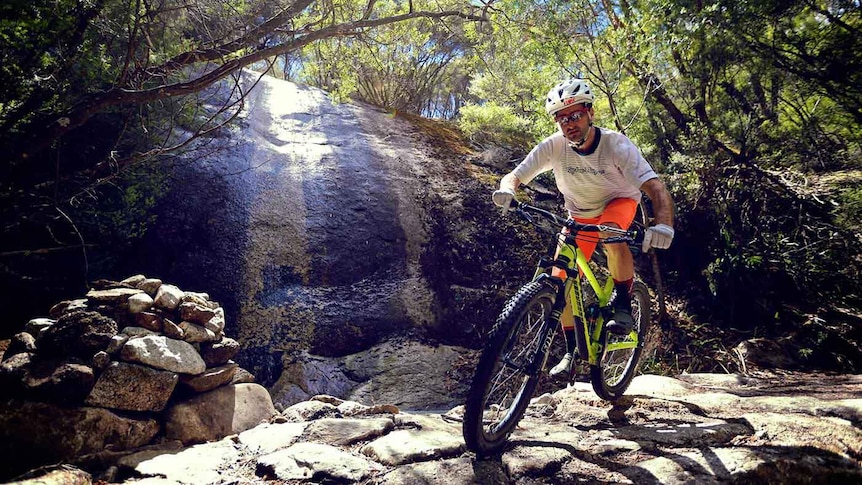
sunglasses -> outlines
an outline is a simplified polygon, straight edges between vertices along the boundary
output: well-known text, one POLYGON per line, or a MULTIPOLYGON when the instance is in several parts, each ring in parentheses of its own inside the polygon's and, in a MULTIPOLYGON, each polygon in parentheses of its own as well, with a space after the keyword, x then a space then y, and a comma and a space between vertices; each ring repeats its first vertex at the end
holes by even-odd
POLYGON ((555 117, 555 121, 560 124, 574 123, 578 121, 583 118, 587 111, 578 111, 571 114, 557 117, 555 117))

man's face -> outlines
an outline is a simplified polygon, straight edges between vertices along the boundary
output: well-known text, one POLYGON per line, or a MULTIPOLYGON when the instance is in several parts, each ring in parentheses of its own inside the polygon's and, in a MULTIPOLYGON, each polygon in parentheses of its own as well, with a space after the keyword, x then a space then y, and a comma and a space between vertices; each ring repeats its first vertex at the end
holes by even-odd
POLYGON ((560 127, 563 134, 568 140, 578 142, 583 139, 589 128, 592 115, 592 108, 586 108, 584 104, 577 104, 563 109, 555 114, 555 120, 560 127))

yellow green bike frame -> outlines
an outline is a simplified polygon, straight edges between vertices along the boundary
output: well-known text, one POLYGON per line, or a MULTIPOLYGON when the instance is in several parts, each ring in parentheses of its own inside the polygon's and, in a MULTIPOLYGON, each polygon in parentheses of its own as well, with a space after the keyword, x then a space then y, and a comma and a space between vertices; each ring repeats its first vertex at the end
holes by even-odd
MULTIPOLYGON (((547 278, 553 281, 558 289, 557 298, 563 297, 568 302, 572 302, 572 312, 576 322, 575 331, 578 352, 581 359, 592 365, 598 365, 605 352, 638 347, 638 335, 635 330, 625 337, 618 337, 605 344, 606 334, 604 324, 612 314, 609 303, 614 291, 613 279, 609 277, 603 286, 591 269, 585 255, 576 244, 573 235, 557 233, 557 259, 548 265, 546 259, 539 263, 533 278, 534 281, 547 278), (581 274, 585 277, 597 298, 599 310, 593 318, 589 318, 584 302, 581 274), (559 276, 551 276, 553 267, 561 270, 559 276)), ((564 309, 564 305, 555 305, 553 320, 557 325, 564 309)))

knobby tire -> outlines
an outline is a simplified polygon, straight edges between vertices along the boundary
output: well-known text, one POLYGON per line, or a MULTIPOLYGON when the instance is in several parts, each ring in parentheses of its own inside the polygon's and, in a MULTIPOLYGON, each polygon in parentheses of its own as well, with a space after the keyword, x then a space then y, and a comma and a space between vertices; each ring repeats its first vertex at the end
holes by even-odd
POLYGON ((463 435, 468 448, 481 456, 497 453, 504 447, 509 436, 523 416, 538 383, 546 358, 547 348, 542 349, 542 344, 559 323, 551 320, 551 312, 556 296, 556 289, 547 283, 534 281, 523 286, 506 304, 489 335, 488 341, 481 354, 467 398, 463 426, 463 435))

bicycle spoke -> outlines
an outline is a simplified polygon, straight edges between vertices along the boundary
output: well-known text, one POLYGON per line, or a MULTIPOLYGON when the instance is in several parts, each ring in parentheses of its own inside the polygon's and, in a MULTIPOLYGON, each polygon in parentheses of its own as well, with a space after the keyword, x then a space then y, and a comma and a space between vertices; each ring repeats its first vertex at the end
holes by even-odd
POLYGON ((642 314, 640 306, 637 301, 633 301, 632 310, 632 316, 635 326, 629 335, 621 336, 608 335, 607 349, 601 364, 601 371, 605 382, 610 386, 615 386, 626 377, 626 373, 631 363, 631 361, 636 355, 636 348, 635 344, 639 345, 637 339, 640 329, 642 314), (613 344, 632 344, 632 347, 619 347, 613 344))
POLYGON ((501 397, 498 402, 490 405, 486 405, 485 415, 483 422, 488 425, 489 431, 493 431, 496 426, 511 412, 512 407, 511 405, 514 399, 520 391, 526 377, 524 377, 518 386, 513 386, 507 389, 508 392, 501 397))
POLYGON ((552 289, 535 283, 521 292, 525 295, 532 295, 530 300, 516 301, 524 305, 522 314, 513 312, 517 305, 505 310, 502 318, 517 317, 516 321, 508 323, 514 327, 507 332, 506 339, 500 342, 501 346, 487 375, 482 399, 474 411, 470 410, 471 422, 476 425, 466 424, 465 438, 474 445, 485 449, 502 444, 524 412, 525 406, 533 393, 538 379, 537 365, 542 343, 542 332, 547 324, 553 299, 552 289), (478 426, 480 430, 475 436, 469 432, 472 426, 478 426))
POLYGON ((500 402, 493 403, 502 406, 506 397, 509 397, 509 393, 505 392, 511 390, 511 386, 506 386, 505 384, 518 375, 518 372, 513 372, 508 376, 501 380, 499 380, 503 377, 503 373, 498 373, 495 378, 488 393, 489 401, 496 395, 499 390, 504 390, 502 398, 496 399, 500 402))
POLYGON ((604 365, 604 372, 606 377, 606 381, 612 384, 616 383, 623 374, 627 366, 629 356, 625 356, 625 359, 620 359, 614 362, 608 363, 604 365))
MULTIPOLYGON (((542 311, 535 311, 525 315, 522 336, 529 336, 528 342, 523 346, 514 345, 517 350, 517 355, 511 355, 512 350, 501 358, 501 366, 497 373, 492 380, 491 386, 488 393, 489 401, 501 390, 509 390, 493 403, 505 408, 506 398, 513 398, 515 393, 512 392, 516 386, 507 384, 520 373, 527 374, 532 362, 527 361, 527 357, 532 356, 539 345, 540 336, 539 331, 545 320, 542 311), (512 372, 508 374, 504 371, 508 369, 512 372)), ((517 383, 518 390, 522 383, 517 383)))
POLYGON ((539 330, 544 323, 544 316, 540 313, 536 316, 529 314, 525 316, 525 325, 523 331, 523 335, 527 335, 531 336, 530 340, 523 347, 519 347, 519 353, 513 357, 508 354, 501 359, 503 364, 513 367, 523 371, 525 366, 531 364, 531 362, 521 362, 526 356, 531 356, 538 347, 540 337, 539 330))

